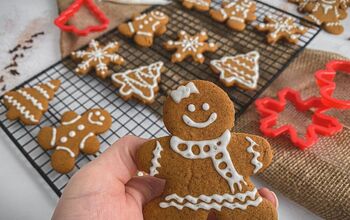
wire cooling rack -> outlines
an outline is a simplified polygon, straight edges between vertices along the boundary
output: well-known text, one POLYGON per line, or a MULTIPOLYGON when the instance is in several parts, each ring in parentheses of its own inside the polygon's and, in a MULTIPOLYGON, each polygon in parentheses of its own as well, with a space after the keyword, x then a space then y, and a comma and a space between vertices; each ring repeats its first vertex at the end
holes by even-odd
MULTIPOLYGON (((184 9, 179 3, 175 2, 169 5, 153 7, 146 11, 156 9, 162 11, 170 17, 167 33, 155 39, 154 45, 150 48, 141 48, 135 45, 132 40, 124 38, 115 29, 100 37, 99 41, 105 43, 117 40, 121 45, 119 52, 126 60, 126 66, 120 68, 115 66, 114 71, 122 71, 143 65, 147 65, 160 60, 164 62, 168 71, 162 75, 159 94, 155 102, 151 105, 147 106, 134 101, 123 101, 118 95, 118 89, 114 88, 109 80, 103 81, 91 74, 81 77, 72 73, 76 65, 68 56, 17 87, 30 86, 53 79, 60 79, 62 84, 55 97, 50 103, 49 109, 45 114, 40 124, 36 126, 23 126, 19 121, 10 121, 6 119, 6 109, 4 105, 0 104, 0 125, 13 142, 54 191, 59 196, 72 175, 85 164, 94 159, 97 155, 90 156, 80 155, 77 159, 74 171, 68 174, 59 174, 52 169, 50 162, 50 152, 45 151, 38 145, 36 137, 40 129, 45 126, 58 126, 61 114, 66 111, 73 110, 80 114, 93 107, 103 108, 110 112, 113 118, 113 123, 111 129, 100 136, 101 148, 98 154, 102 152, 119 138, 127 134, 132 134, 146 138, 163 136, 167 134, 162 121, 162 104, 167 93, 185 80, 202 79, 211 81, 224 88, 235 104, 237 118, 256 98, 288 65, 311 41, 320 31, 320 27, 312 26, 306 34, 302 36, 298 44, 294 45, 284 42, 280 42, 274 45, 266 44, 266 34, 256 31, 250 24, 242 33, 231 30, 224 25, 211 20, 208 14, 184 9), (212 73, 209 67, 210 60, 220 58, 224 56, 248 52, 256 49, 260 54, 260 78, 256 91, 247 91, 237 88, 225 88, 218 80, 218 76, 212 73), (204 30, 208 32, 209 39, 219 44, 219 49, 216 53, 205 54, 206 60, 204 64, 198 64, 188 60, 173 65, 170 61, 171 53, 162 48, 162 43, 170 39, 176 39, 178 30, 184 30, 191 34, 204 30)), ((258 1, 257 6, 257 22, 262 22, 265 15, 272 14, 279 16, 290 14, 274 7, 258 1)), ((214 1, 211 5, 215 8, 219 7, 221 1, 214 1)), ((300 22, 300 18, 293 16, 300 22)))

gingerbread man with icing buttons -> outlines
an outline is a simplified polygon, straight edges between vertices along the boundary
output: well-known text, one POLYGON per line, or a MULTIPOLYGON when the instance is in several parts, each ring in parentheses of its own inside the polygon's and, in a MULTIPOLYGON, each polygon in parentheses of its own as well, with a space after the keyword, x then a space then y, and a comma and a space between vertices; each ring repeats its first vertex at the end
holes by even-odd
POLYGON ((51 156, 51 163, 54 170, 61 173, 68 173, 74 168, 75 160, 79 154, 79 152, 86 154, 95 154, 99 149, 100 143, 96 135, 105 132, 110 128, 112 121, 110 114, 106 111, 102 109, 92 109, 80 115, 72 111, 64 113, 61 119, 61 126, 57 127, 45 127, 40 130, 38 137, 38 141, 42 148, 46 150, 54 150, 51 156))
POLYGON ((233 132, 234 122, 234 105, 226 93, 219 87, 209 81, 194 80, 179 86, 176 90, 172 91, 165 101, 163 111, 164 123, 171 135, 146 142, 137 152, 136 163, 139 169, 152 175, 166 180, 165 189, 161 195, 148 203, 143 209, 144 219, 187 219, 206 220, 210 212, 214 212, 217 219, 268 219, 272 220, 277 219, 277 212, 272 203, 261 197, 249 177, 254 174, 260 173, 268 167, 272 160, 272 151, 268 142, 259 136, 233 132))
POLYGON ((169 21, 169 17, 162 12, 158 11, 152 11, 146 14, 142 14, 132 19, 132 21, 119 25, 118 28, 119 32, 125 36, 130 38, 133 37, 135 42, 140 46, 144 47, 148 47, 152 46, 154 36, 159 36, 165 33, 167 29, 166 26, 169 21))

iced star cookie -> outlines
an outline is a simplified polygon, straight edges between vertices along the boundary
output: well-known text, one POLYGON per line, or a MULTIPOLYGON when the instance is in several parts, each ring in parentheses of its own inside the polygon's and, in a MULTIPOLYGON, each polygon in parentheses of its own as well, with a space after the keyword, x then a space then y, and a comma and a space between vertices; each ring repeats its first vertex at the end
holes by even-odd
POLYGON ((166 32, 166 26, 169 21, 169 17, 162 12, 158 11, 152 11, 149 13, 140 15, 132 19, 132 21, 119 25, 118 28, 119 32, 125 36, 130 38, 133 37, 135 42, 139 45, 143 47, 148 47, 152 46, 154 36, 160 36, 166 32))
POLYGON ((182 3, 185 8, 190 9, 194 8, 195 10, 202 11, 208 11, 210 8, 211 0, 183 0, 182 3))
POLYGON ((259 76, 259 67, 258 60, 260 55, 257 51, 253 51, 246 54, 242 54, 235 56, 228 56, 224 57, 219 60, 213 60, 209 63, 213 72, 220 75, 220 80, 225 86, 230 87, 236 85, 243 89, 252 90, 256 89, 259 76))
POLYGON ((146 104, 150 104, 154 102, 157 93, 159 89, 158 84, 161 78, 161 73, 165 71, 163 62, 158 62, 154 63, 147 66, 143 66, 132 70, 128 70, 124 72, 118 73, 114 73, 111 78, 112 78, 112 82, 115 86, 119 88, 119 94, 124 100, 128 100, 132 98, 135 98, 142 102, 146 104))
POLYGON ((191 56, 195 62, 203 63, 205 59, 203 53, 208 52, 215 52, 218 48, 216 44, 212 42, 207 43, 208 36, 206 32, 203 31, 193 36, 189 35, 184 31, 180 31, 178 34, 178 40, 176 41, 168 40, 164 45, 165 50, 177 50, 172 56, 171 61, 174 63, 183 61, 186 57, 191 56))
POLYGON ((307 32, 307 28, 298 24, 297 24, 295 19, 289 16, 283 16, 279 17, 268 15, 267 15, 264 20, 265 23, 261 23, 255 26, 257 30, 265 32, 269 32, 267 36, 267 42, 271 44, 275 43, 281 39, 285 39, 290 43, 296 44, 298 41, 300 36, 306 33, 307 32))
POLYGON ((120 55, 116 54, 119 48, 119 43, 115 41, 109 43, 105 46, 94 40, 92 40, 89 44, 88 48, 85 50, 76 51, 71 53, 72 59, 80 62, 75 70, 78 75, 85 75, 93 69, 95 69, 97 76, 103 79, 107 78, 111 73, 108 68, 108 65, 112 64, 119 65, 123 65, 125 61, 120 55))
POLYGON ((151 140, 142 145, 138 151, 135 160, 139 170, 166 180, 164 191, 161 195, 144 206, 143 213, 145 220, 178 219, 187 219, 206 220, 210 212, 214 212, 217 219, 262 219, 277 220, 277 212, 272 203, 260 196, 256 188, 250 179, 251 175, 258 174, 268 167, 272 159, 272 151, 268 142, 261 137, 248 134, 232 132, 234 125, 234 105, 228 96, 221 88, 210 82, 198 80, 194 80, 180 86, 169 94, 164 103, 163 114, 164 123, 171 135, 151 140))
POLYGON ((224 22, 226 21, 227 26, 234 30, 241 31, 245 30, 246 24, 247 23, 249 23, 257 19, 255 14, 256 8, 256 3, 255 1, 247 0, 241 0, 233 1, 223 0, 222 4, 220 9, 214 9, 210 10, 210 16, 215 20, 219 22, 224 22))
POLYGON ((96 135, 105 132, 110 128, 112 121, 110 114, 106 111, 102 109, 91 109, 80 115, 72 111, 67 112, 62 115, 60 127, 45 127, 41 129, 38 135, 38 142, 44 150, 53 150, 51 157, 51 164, 54 170, 60 173, 68 173, 74 168, 75 160, 81 152, 85 154, 95 154, 99 149, 100 143, 96 135))
POLYGON ((8 111, 6 115, 9 120, 14 120, 19 119, 23 124, 28 125, 35 125, 39 123, 43 115, 48 109, 49 105, 49 101, 53 99, 55 93, 59 88, 61 83, 60 80, 51 80, 51 81, 44 83, 36 85, 32 87, 21 88, 15 91, 10 91, 5 93, 2 100, 8 111))

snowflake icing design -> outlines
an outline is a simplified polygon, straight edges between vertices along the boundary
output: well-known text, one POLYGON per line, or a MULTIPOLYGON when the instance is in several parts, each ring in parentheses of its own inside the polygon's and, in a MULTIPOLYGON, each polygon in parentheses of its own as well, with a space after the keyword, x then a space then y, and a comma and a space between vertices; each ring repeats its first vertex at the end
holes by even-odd
POLYGON ((119 43, 115 41, 109 43, 105 46, 99 44, 99 42, 92 40, 89 44, 88 50, 84 50, 73 52, 72 55, 73 59, 80 60, 82 61, 75 70, 76 74, 84 75, 88 73, 92 68, 95 68, 97 76, 104 78, 108 77, 110 74, 108 67, 110 63, 118 65, 123 65, 125 61, 121 56, 115 53, 119 48, 119 43))

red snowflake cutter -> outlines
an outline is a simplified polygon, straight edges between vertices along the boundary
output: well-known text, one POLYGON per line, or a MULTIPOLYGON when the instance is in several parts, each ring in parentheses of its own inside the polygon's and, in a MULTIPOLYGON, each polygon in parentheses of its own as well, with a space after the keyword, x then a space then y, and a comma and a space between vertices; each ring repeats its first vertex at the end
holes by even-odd
POLYGON ((334 60, 328 63, 327 62, 326 69, 324 70, 320 70, 315 73, 315 77, 320 90, 320 93, 322 97, 322 101, 326 106, 331 107, 338 109, 350 109, 350 99, 348 100, 343 100, 337 99, 333 97, 333 93, 336 87, 336 83, 334 81, 335 76, 337 71, 341 71, 346 73, 350 75, 350 61, 336 60, 334 60))
POLYGON ((271 137, 276 137, 285 134, 289 134, 290 139, 293 144, 303 150, 316 143, 319 135, 330 136, 342 130, 343 127, 337 119, 328 115, 324 114, 329 108, 324 106, 320 98, 316 97, 312 97, 303 101, 300 96, 299 92, 296 91, 289 88, 285 88, 278 92, 278 101, 271 98, 263 98, 256 100, 255 104, 261 118, 260 123, 260 129, 264 135, 271 137), (278 116, 286 108, 287 101, 293 102, 297 110, 303 112, 312 109, 316 109, 312 116, 312 122, 306 129, 306 133, 304 137, 299 137, 295 128, 291 125, 287 124, 277 128, 273 128, 277 124, 278 116))
POLYGON ((61 30, 74 33, 81 36, 85 36, 89 34, 91 32, 96 32, 104 30, 108 27, 109 23, 109 21, 103 12, 97 7, 93 1, 94 0, 75 0, 75 2, 71 5, 56 18, 54 22, 61 30), (72 25, 68 25, 67 22, 81 7, 84 4, 97 19, 100 23, 99 25, 95 25, 89 26, 81 30, 76 27, 77 26, 72 25))

